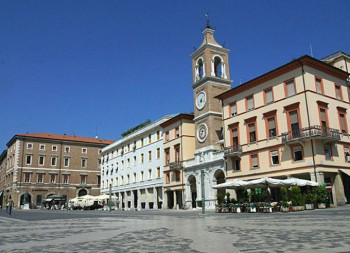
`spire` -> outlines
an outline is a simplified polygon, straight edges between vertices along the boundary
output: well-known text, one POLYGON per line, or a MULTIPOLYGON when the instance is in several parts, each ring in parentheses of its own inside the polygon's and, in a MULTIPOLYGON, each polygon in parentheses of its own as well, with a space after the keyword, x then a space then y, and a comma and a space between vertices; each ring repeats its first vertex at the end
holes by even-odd
POLYGON ((215 30, 210 26, 210 20, 208 11, 205 15, 206 19, 206 26, 202 33, 203 33, 204 37, 204 39, 201 45, 202 46, 208 44, 219 47, 223 47, 220 44, 215 41, 214 34, 215 30))
POLYGON ((210 25, 209 13, 208 12, 205 14, 206 18, 206 28, 211 28, 210 25))

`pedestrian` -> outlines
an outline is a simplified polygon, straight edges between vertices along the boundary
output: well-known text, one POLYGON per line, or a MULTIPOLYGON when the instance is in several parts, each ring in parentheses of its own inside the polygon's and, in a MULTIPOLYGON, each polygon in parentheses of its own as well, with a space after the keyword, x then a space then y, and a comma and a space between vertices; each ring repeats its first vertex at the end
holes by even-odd
POLYGON ((10 196, 8 201, 6 205, 6 211, 8 215, 11 215, 12 213, 13 201, 11 197, 12 196, 10 196))

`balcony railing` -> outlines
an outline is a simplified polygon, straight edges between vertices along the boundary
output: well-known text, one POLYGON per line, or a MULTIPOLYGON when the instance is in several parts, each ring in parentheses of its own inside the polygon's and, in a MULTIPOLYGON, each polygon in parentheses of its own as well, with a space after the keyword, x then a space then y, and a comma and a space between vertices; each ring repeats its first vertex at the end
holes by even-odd
POLYGON ((326 127, 323 127, 319 125, 308 127, 297 130, 291 131, 284 133, 281 134, 282 139, 282 143, 286 143, 295 141, 299 140, 308 139, 314 138, 321 139, 328 141, 335 141, 340 140, 340 134, 339 130, 326 127))
POLYGON ((181 161, 175 161, 177 162, 172 162, 169 164, 169 168, 172 169, 179 169, 183 168, 183 165, 181 161))
POLYGON ((242 154, 242 146, 240 145, 232 145, 234 146, 226 147, 224 149, 224 155, 227 156, 239 156, 239 158, 242 154))

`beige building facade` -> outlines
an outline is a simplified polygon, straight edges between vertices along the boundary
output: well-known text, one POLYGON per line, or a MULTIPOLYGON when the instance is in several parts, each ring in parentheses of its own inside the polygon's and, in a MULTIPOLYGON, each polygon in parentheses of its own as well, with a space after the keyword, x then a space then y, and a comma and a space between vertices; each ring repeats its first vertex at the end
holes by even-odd
POLYGON ((53 195, 59 195, 71 198, 88 194, 93 195, 100 195, 100 169, 98 160, 101 149, 112 142, 112 141, 74 136, 50 134, 42 133, 44 134, 20 134, 16 135, 7 143, 6 166, 1 168, 1 177, 2 187, 0 190, 3 194, 3 203, 7 202, 10 196, 14 202, 15 208, 22 207, 26 204, 33 208, 37 207, 42 205, 43 201, 53 195))
POLYGON ((308 56, 304 56, 217 96, 223 102, 223 120, 225 147, 226 171, 226 180, 237 179, 248 180, 265 177, 282 178, 295 177, 324 183, 332 183, 332 203, 340 205, 350 201, 350 166, 349 147, 350 143, 349 126, 349 112, 348 73, 342 70, 308 56))
POLYGON ((185 188, 186 184, 185 182, 184 169, 187 161, 194 158, 195 146, 195 126, 193 121, 194 115, 192 114, 180 114, 161 124, 163 129, 164 149, 164 209, 175 209, 184 208, 185 188))

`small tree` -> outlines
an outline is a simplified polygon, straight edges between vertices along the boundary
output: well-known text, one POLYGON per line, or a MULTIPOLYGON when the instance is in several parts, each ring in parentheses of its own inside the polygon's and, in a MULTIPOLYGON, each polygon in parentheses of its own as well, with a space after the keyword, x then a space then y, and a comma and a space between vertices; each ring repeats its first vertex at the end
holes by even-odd
POLYGON ((289 199, 288 194, 288 188, 284 186, 283 185, 280 189, 282 202, 282 206, 285 207, 289 207, 288 202, 289 199))
POLYGON ((325 184, 322 184, 316 188, 316 197, 317 203, 325 203, 327 202, 328 194, 328 193, 325 187, 325 184))
POLYGON ((314 204, 316 201, 316 196, 314 192, 312 191, 313 192, 308 192, 305 198, 305 203, 308 204, 314 204))
POLYGON ((295 206, 304 206, 305 202, 303 195, 302 196, 301 191, 299 187, 297 186, 292 186, 291 189, 291 197, 292 205, 295 206))

